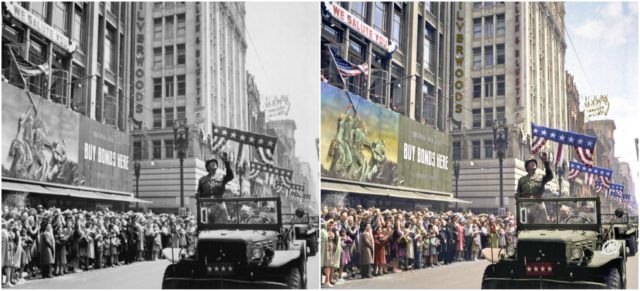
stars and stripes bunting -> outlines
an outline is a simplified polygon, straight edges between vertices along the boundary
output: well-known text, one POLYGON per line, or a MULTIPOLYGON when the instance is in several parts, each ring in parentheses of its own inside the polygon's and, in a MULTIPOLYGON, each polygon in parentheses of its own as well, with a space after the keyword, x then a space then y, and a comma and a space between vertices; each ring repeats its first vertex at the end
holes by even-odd
POLYGON ((245 145, 249 145, 257 149, 261 160, 266 163, 273 164, 274 162, 274 154, 277 143, 277 137, 249 132, 226 127, 218 126, 212 123, 212 131, 214 139, 214 144, 216 144, 216 137, 219 139, 224 139, 224 142, 233 141, 240 143, 239 149, 240 153, 239 157, 241 162, 248 160, 248 151, 242 147, 245 145))
POLYGON ((601 181, 597 181, 595 182, 596 186, 595 191, 596 193, 600 193, 603 188, 602 186, 602 182, 601 181))
POLYGON ((554 160, 556 166, 560 166, 563 161, 564 161, 566 154, 566 145, 561 143, 557 143, 555 159, 554 160))
POLYGON ((218 152, 223 148, 224 148, 227 142, 227 140, 225 137, 219 136, 212 136, 211 139, 212 139, 211 144, 211 150, 213 153, 217 153, 218 152))
POLYGON ((611 177, 611 175, 607 175, 609 176, 600 176, 600 181, 602 184, 603 188, 608 189, 610 188, 610 184, 613 183, 611 177))
POLYGON ((596 180, 604 180, 608 181, 601 186, 608 189, 613 173, 614 172, 610 169, 598 167, 588 167, 578 162, 574 161, 570 161, 569 166, 570 171, 569 175, 569 179, 575 179, 579 173, 584 172, 585 174, 585 180, 587 185, 595 186, 596 180), (601 177, 597 179, 596 177, 601 177))
MULTIPOLYGON (((537 153, 543 146, 549 140, 562 144, 574 147, 581 162, 588 167, 593 167, 593 160, 592 158, 595 147, 597 141, 597 137, 577 133, 550 128, 538 125, 532 122, 532 135, 531 154, 537 153)), ((558 150, 562 149, 558 146, 558 150)))
POLYGON ((608 195, 607 198, 610 199, 616 198, 617 199, 622 197, 620 196, 624 190, 624 185, 612 183, 608 191, 608 195))

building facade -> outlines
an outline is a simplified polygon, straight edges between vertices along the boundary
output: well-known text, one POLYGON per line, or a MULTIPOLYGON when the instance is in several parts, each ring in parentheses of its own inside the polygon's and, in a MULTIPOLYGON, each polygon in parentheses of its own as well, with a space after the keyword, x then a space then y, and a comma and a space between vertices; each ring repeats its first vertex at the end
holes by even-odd
POLYGON ((26 192, 31 203, 62 207, 127 209, 130 202, 144 202, 133 198, 129 177, 133 171, 132 162, 129 157, 130 147, 128 114, 131 84, 131 52, 132 4, 122 2, 3 2, 2 62, 3 128, 3 157, 9 157, 9 164, 3 164, 3 198, 26 192), (12 140, 21 144, 21 155, 6 154, 17 149, 8 143, 12 140), (30 152, 34 157, 20 156, 30 152))
MULTIPOLYGON (((587 134, 598 137, 597 138, 596 150, 593 157, 594 165, 613 170, 613 182, 617 184, 621 184, 621 177, 619 170, 619 162, 615 155, 615 146, 614 133, 616 129, 615 121, 611 120, 593 120, 595 121, 590 121, 585 124, 587 134)), ((615 201, 606 199, 606 190, 604 190, 599 194, 596 193, 591 186, 587 186, 585 182, 584 189, 588 196, 600 196, 603 210, 608 210, 608 213, 612 213, 615 209, 616 205, 615 201)), ((624 187, 626 191, 628 188, 624 187)))
POLYGON ((195 208, 194 196, 199 178, 205 174, 204 161, 212 157, 208 142, 212 132, 212 124, 246 131, 250 129, 245 59, 247 47, 244 24, 245 8, 243 3, 199 2, 140 2, 134 4, 133 51, 137 59, 133 70, 134 79, 132 124, 133 158, 142 162, 138 195, 154 202, 152 208, 174 212, 179 205, 180 194, 179 163, 175 146, 173 125, 175 121, 186 119, 189 127, 189 144, 184 164, 184 187, 185 207, 195 208))
MULTIPOLYGON (((514 210, 513 198, 519 178, 525 174, 524 161, 530 157, 531 123, 564 130, 568 130, 566 77, 564 70, 566 44, 564 37, 564 7, 563 3, 521 2, 474 2, 455 4, 455 38, 454 43, 455 65, 452 71, 454 88, 452 101, 454 108, 452 114, 453 160, 460 160, 459 198, 472 201, 469 208, 481 211, 495 211, 499 202, 499 167, 493 140, 493 120, 505 121, 509 131, 509 141, 504 162, 504 206, 514 210)), ((558 185, 556 179, 546 185, 550 193, 558 194, 558 185)), ((563 195, 568 194, 568 187, 563 187, 563 195)), ((545 151, 550 152, 548 144, 545 151)))
MULTIPOLYGON (((573 75, 567 72, 566 77, 567 92, 568 126, 569 131, 580 133, 586 133, 585 116, 584 111, 580 111, 580 96, 579 91, 575 83, 573 75)), ((569 182, 570 188, 569 192, 571 197, 589 197, 591 194, 589 188, 584 185, 583 177, 579 176, 574 180, 569 182)), ((578 160, 575 151, 569 151, 569 160, 578 160)))

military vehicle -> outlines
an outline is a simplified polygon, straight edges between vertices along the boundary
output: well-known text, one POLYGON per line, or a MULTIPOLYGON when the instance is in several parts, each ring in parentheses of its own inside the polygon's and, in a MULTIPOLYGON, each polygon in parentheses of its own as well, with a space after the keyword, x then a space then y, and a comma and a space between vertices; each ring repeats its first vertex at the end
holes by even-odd
POLYGON ((518 289, 561 288, 565 289, 582 288, 611 288, 618 289, 626 287, 626 262, 625 239, 617 237, 615 231, 602 225, 600 213, 600 201, 598 197, 590 198, 568 198, 516 199, 517 243, 504 249, 483 249, 483 256, 492 263, 485 270, 481 285, 482 289, 518 289))
MULTIPOLYGON (((207 289, 222 288, 226 289, 239 288, 245 289, 258 288, 274 288, 278 289, 289 288, 302 289, 306 288, 307 276, 306 268, 307 256, 305 240, 294 240, 293 227, 282 223, 281 202, 279 196, 270 198, 197 198, 197 244, 193 252, 182 249, 170 248, 163 250, 163 255, 173 263, 166 268, 162 284, 162 289, 207 289)), ((300 208, 295 214, 300 218, 306 214, 300 208)))
POLYGON ((318 250, 318 244, 319 230, 316 225, 318 222, 317 220, 318 216, 315 216, 317 221, 313 221, 311 217, 307 212, 303 217, 299 217, 295 214, 284 214, 283 217, 285 224, 290 224, 294 226, 294 231, 295 239, 300 240, 305 240, 308 252, 308 256, 315 256, 318 250))
POLYGON ((630 216, 626 212, 622 217, 618 217, 614 214, 602 214, 603 227, 608 227, 613 225, 617 238, 625 238, 627 247, 627 256, 635 256, 637 249, 638 227, 638 216, 630 216))

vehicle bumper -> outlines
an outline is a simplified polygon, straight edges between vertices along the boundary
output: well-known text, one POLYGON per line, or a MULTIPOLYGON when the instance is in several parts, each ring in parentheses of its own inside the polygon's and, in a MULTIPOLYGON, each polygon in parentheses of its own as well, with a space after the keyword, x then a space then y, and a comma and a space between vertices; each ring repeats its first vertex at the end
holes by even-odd
POLYGON ((165 289, 285 289, 289 288, 285 283, 265 280, 251 280, 234 278, 216 277, 197 278, 177 277, 167 277, 163 279, 162 288, 165 289))
POLYGON ((606 289, 606 285, 602 283, 587 281, 570 281, 545 278, 485 278, 483 281, 483 285, 491 289, 606 289))

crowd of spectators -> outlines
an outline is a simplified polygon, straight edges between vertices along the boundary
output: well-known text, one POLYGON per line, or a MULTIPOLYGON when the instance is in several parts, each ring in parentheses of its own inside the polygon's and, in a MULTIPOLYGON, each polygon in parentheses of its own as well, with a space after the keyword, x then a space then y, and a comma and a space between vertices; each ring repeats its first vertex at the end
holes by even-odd
POLYGON ((331 287, 338 282, 360 278, 364 278, 424 268, 432 268, 463 261, 475 261, 482 257, 480 250, 486 247, 505 247, 509 244, 515 244, 516 236, 515 217, 509 213, 501 217, 490 214, 474 214, 470 212, 434 212, 427 209, 407 210, 390 209, 384 210, 373 208, 366 209, 360 206, 353 208, 323 206, 321 217, 321 258, 323 273, 323 287, 331 287))
POLYGON ((196 243, 195 219, 192 215, 183 216, 137 212, 114 212, 107 209, 90 211, 78 209, 62 209, 53 207, 46 209, 40 205, 35 208, 23 207, 11 207, 4 205, 2 209, 2 287, 10 287, 21 281, 56 276, 64 276, 65 274, 119 266, 139 261, 157 260, 161 258, 162 248, 169 247, 194 248, 196 243))

